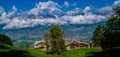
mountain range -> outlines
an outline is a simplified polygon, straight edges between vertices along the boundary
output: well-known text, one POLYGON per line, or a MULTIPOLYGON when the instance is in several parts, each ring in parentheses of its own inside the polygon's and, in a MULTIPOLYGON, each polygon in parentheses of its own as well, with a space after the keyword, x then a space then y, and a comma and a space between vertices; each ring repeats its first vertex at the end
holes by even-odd
MULTIPOLYGON (((17 46, 25 46, 26 44, 30 44, 28 45, 33 46, 35 41, 39 41, 44 39, 43 36, 45 32, 49 30, 51 26, 48 26, 38 25, 34 27, 21 28, 15 29, 0 29, 0 33, 5 34, 11 38, 13 43, 17 46)), ((89 43, 94 31, 94 30, 98 24, 103 24, 106 22, 98 22, 100 23, 88 24, 74 24, 60 25, 64 32, 65 32, 66 36, 66 40, 74 40, 83 41, 89 43)))

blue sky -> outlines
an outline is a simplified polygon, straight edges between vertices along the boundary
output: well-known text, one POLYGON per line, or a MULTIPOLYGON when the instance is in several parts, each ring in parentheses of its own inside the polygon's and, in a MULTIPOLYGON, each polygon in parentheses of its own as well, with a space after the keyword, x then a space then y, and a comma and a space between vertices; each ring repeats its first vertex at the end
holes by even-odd
MULTIPOLYGON (((91 6, 96 8, 100 8, 106 6, 111 6, 115 0, 52 0, 53 1, 59 3, 57 4, 63 5, 65 1, 66 1, 70 4, 76 3, 76 6, 68 8, 71 9, 75 7, 83 8, 87 6, 91 6)), ((27 10, 28 10, 32 9, 35 5, 36 3, 48 1, 49 0, 0 0, 0 6, 1 6, 7 11, 9 11, 10 10, 12 6, 16 6, 19 10, 24 10, 22 11, 27 10)))
POLYGON ((0 27, 2 27, 2 29, 9 29, 20 28, 33 27, 38 25, 49 26, 53 24, 65 25, 68 24, 93 24, 103 22, 109 19, 107 18, 112 14, 114 14, 113 8, 117 7, 118 5, 120 8, 120 0, 0 0, 0 27))

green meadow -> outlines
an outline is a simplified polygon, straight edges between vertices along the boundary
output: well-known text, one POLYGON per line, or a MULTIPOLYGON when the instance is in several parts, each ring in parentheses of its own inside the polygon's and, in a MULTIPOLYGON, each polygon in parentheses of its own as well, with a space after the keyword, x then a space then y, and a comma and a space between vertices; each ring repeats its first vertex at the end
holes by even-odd
POLYGON ((101 52, 101 49, 99 48, 81 48, 72 50, 68 50, 65 54, 61 55, 56 55, 46 54, 45 51, 41 51, 40 49, 36 49, 26 48, 20 48, 7 45, 3 44, 0 44, 0 48, 1 46, 0 51, 0 57, 89 57, 93 56, 93 53, 100 52, 101 52))

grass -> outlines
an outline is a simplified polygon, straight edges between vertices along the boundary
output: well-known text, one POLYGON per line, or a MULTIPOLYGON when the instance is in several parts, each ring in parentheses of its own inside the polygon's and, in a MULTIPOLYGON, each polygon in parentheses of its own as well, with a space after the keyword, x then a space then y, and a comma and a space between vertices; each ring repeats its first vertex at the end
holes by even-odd
POLYGON ((0 57, 87 57, 95 55, 91 52, 97 53, 101 51, 101 49, 99 48, 82 48, 73 50, 69 50, 63 55, 56 55, 46 54, 45 51, 42 51, 38 49, 34 49, 20 48, 7 45, 0 44, 0 57))
POLYGON ((46 54, 45 51, 43 51, 36 49, 27 49, 27 51, 28 51, 33 55, 36 57, 86 57, 91 55, 93 55, 88 53, 93 52, 100 52, 102 50, 99 48, 79 48, 81 49, 69 50, 64 54, 66 55, 54 55, 46 54))
POLYGON ((3 44, 0 44, 0 57, 33 57, 29 52, 21 48, 16 47, 3 44))

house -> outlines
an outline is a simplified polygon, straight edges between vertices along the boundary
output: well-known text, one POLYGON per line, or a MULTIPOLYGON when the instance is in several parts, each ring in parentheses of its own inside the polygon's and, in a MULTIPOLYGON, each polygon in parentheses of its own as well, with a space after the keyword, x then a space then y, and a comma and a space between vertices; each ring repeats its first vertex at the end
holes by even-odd
POLYGON ((70 49, 83 48, 88 47, 88 45, 86 43, 78 41, 69 40, 65 42, 66 48, 66 49, 70 50, 70 49))
MULTIPOLYGON (((67 50, 75 49, 80 48, 84 48, 89 46, 86 44, 86 43, 78 41, 72 40, 67 40, 66 42, 65 40, 65 45, 67 50)), ((46 46, 45 41, 41 40, 43 41, 35 41, 34 48, 38 48, 41 49, 46 50, 46 46)))
POLYGON ((34 46, 34 48, 37 48, 45 50, 46 48, 46 46, 45 41, 41 40, 43 41, 35 41, 34 46))

